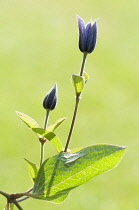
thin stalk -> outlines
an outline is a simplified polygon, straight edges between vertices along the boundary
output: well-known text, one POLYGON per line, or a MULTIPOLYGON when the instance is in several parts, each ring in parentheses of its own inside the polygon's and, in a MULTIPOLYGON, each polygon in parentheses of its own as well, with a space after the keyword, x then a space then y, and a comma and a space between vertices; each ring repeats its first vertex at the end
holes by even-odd
POLYGON ((46 115, 44 125, 44 129, 48 128, 47 127, 47 125, 49 117, 50 110, 48 109, 46 109, 46 115))
POLYGON ((64 152, 67 152, 68 147, 70 140, 72 134, 75 121, 77 113, 79 102, 80 99, 77 95, 76 97, 76 101, 74 111, 72 120, 70 129, 67 140, 64 152))
MULTIPOLYGON (((27 196, 23 198, 17 200, 17 202, 21 202, 29 198, 31 198, 27 196)), ((33 187, 32 187, 25 192, 26 193, 28 193, 32 191, 33 189, 33 187)))
POLYGON ((7 193, 1 190, 0 189, 0 194, 1 194, 7 198, 7 199, 10 198, 10 194, 7 193))
POLYGON ((22 208, 15 199, 12 199, 12 195, 5 192, 1 190, 0 189, 0 193, 7 198, 7 209, 9 209, 9 205, 11 198, 12 200, 12 201, 16 206, 19 210, 24 210, 22 208))
MULTIPOLYGON (((75 121, 77 114, 78 107, 80 99, 80 94, 76 94, 76 101, 73 115, 71 124, 67 140, 66 145, 64 151, 64 152, 68 152, 67 151, 71 137, 73 130, 75 122, 75 121)), ((86 57, 87 57, 87 53, 84 53, 83 56, 81 67, 80 72, 80 76, 84 75, 83 74, 84 69, 85 65, 86 57)))
MULTIPOLYGON (((40 158, 40 167, 42 165, 44 153, 44 147, 45 141, 40 141, 41 145, 40 158)), ((46 130, 47 129, 47 125, 49 117, 50 110, 48 109, 46 109, 46 115, 44 125, 44 129, 46 130)))
POLYGON ((23 201, 29 198, 31 198, 27 196, 23 198, 17 200, 18 203, 23 201))
POLYGON ((25 193, 28 193, 32 191, 33 189, 33 187, 29 188, 25 193))
POLYGON ((84 75, 83 74, 83 71, 85 66, 86 56, 87 58, 87 53, 84 53, 83 56, 82 63, 80 71, 80 76, 84 75))
POLYGON ((10 210, 10 207, 8 199, 7 198, 7 203, 5 209, 6 210, 10 210))
POLYGON ((19 210, 23 210, 23 209, 15 199, 13 202, 15 205, 19 210))

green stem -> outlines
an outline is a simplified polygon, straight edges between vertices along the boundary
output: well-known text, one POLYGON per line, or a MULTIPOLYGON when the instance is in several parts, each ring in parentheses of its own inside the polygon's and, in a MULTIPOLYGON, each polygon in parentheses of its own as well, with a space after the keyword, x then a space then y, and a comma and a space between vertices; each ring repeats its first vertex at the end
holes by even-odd
POLYGON ((13 202, 15 205, 19 210, 23 210, 23 209, 15 199, 13 202))
POLYGON ((44 151, 44 143, 46 142, 41 142, 41 146, 40 159, 40 168, 41 166, 43 161, 44 151))
POLYGON ((80 76, 84 75, 83 74, 83 71, 85 66, 86 56, 87 58, 87 53, 84 53, 83 56, 82 63, 80 71, 80 76))
POLYGON ((77 113, 79 102, 80 99, 79 96, 76 96, 76 101, 74 111, 72 120, 70 129, 67 140, 64 152, 68 152, 67 151, 69 145, 70 139, 72 134, 75 121, 77 113))
MULTIPOLYGON (((41 145, 40 158, 40 167, 42 165, 44 153, 44 147, 45 141, 41 140, 43 141, 40 141, 41 145)), ((44 126, 45 131, 47 129, 47 125, 49 117, 50 110, 48 109, 46 109, 46 115, 44 125, 44 126)))

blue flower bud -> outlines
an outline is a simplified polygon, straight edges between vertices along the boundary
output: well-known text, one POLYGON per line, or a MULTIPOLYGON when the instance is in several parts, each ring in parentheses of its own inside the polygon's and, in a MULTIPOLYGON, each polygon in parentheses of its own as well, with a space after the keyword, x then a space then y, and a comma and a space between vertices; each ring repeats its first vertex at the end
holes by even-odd
POLYGON ((46 95, 43 101, 43 105, 44 109, 46 109, 53 110, 55 107, 57 103, 57 85, 55 84, 46 95))
POLYGON ((78 16, 77 17, 78 21, 79 35, 79 48, 81 52, 87 53, 91 53, 94 49, 96 44, 97 32, 97 25, 95 20, 92 24, 92 21, 85 25, 85 23, 83 19, 78 16))

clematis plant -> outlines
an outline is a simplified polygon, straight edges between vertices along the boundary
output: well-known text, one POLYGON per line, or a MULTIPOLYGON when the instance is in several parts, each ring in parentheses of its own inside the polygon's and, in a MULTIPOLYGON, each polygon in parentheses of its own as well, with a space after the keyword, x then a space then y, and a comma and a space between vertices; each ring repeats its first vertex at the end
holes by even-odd
POLYGON ((7 200, 5 210, 13 210, 15 205, 19 210, 23 209, 19 203, 22 202, 29 198, 31 198, 49 201, 55 203, 59 203, 65 200, 68 195, 70 191, 84 183, 95 176, 101 173, 112 169, 118 165, 126 150, 126 146, 120 146, 108 144, 98 144, 75 149, 69 150, 69 143, 70 143, 73 130, 82 93, 82 92, 86 85, 89 78, 88 74, 84 70, 87 55, 93 52, 95 48, 96 44, 97 34, 97 21, 92 22, 92 21, 85 25, 84 20, 77 15, 79 34, 79 50, 83 53, 83 57, 81 67, 79 74, 72 74, 72 82, 75 93, 75 104, 72 118, 71 123, 64 147, 62 143, 56 134, 56 129, 64 122, 65 118, 58 119, 54 124, 48 126, 48 122, 50 113, 52 111, 56 108, 57 102, 57 85, 55 84, 45 96, 43 102, 43 107, 46 111, 45 119, 43 128, 41 128, 37 122, 32 118, 25 114, 20 112, 17 112, 18 117, 35 133, 40 143, 40 162, 39 167, 37 164, 33 163, 26 159, 25 160, 27 164, 30 176, 33 183, 32 187, 25 192, 21 193, 14 193, 10 194, 1 190, 0 191, 1 195, 5 196, 7 200), (50 141, 57 151, 57 154, 44 160, 43 156, 44 152, 44 145, 48 142, 46 141, 50 141))

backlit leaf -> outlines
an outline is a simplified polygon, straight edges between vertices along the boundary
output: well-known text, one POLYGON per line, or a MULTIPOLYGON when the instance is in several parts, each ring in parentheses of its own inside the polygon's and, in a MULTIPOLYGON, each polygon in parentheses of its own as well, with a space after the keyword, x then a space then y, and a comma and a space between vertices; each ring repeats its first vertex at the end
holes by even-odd
POLYGON ((29 173, 31 178, 34 183, 38 172, 38 166, 35 164, 24 158, 27 164, 29 173))
POLYGON ((14 210, 14 204, 12 203, 10 203, 10 210, 14 210))
POLYGON ((84 87, 84 78, 83 77, 78 75, 72 74, 72 80, 74 88, 76 93, 79 94, 81 93, 84 87))
POLYGON ((38 123, 32 118, 25 114, 20 112, 16 111, 17 114, 20 119, 30 128, 35 127, 39 127, 38 123))
POLYGON ((52 132, 54 132, 56 128, 60 126, 61 124, 66 118, 61 118, 57 120, 54 124, 49 126, 47 129, 48 130, 52 132))
POLYGON ((89 78, 89 74, 88 76, 87 72, 84 71, 83 74, 84 80, 85 78, 85 84, 88 80, 89 78))
POLYGON ((117 166, 121 159, 125 151, 126 147, 111 145, 103 144, 99 144, 84 148, 78 151, 72 153, 62 152, 45 160, 40 169, 38 173, 34 186, 32 197, 45 200, 50 201, 57 203, 63 201, 71 190, 86 182, 93 177, 101 173, 109 170, 117 166))

